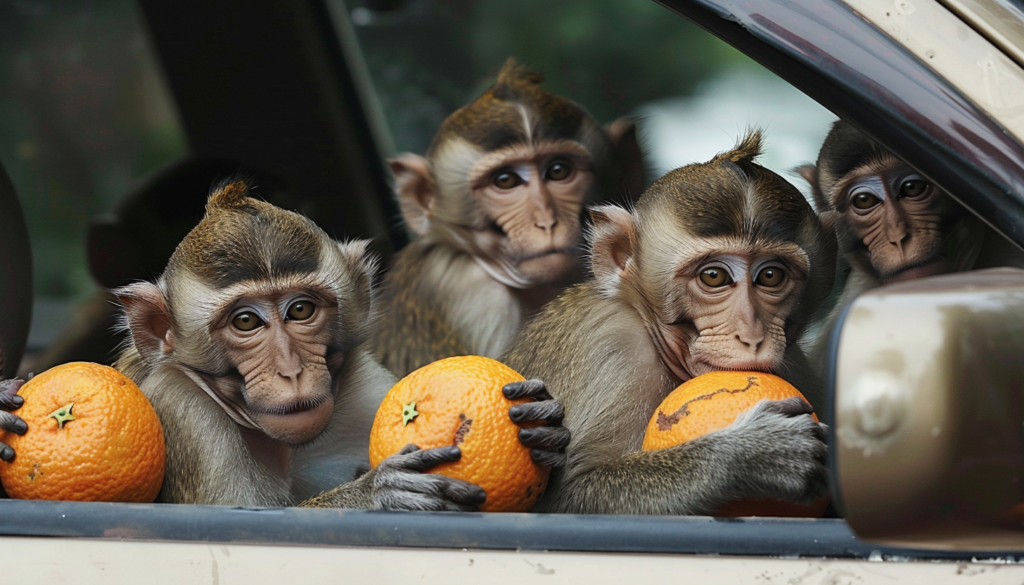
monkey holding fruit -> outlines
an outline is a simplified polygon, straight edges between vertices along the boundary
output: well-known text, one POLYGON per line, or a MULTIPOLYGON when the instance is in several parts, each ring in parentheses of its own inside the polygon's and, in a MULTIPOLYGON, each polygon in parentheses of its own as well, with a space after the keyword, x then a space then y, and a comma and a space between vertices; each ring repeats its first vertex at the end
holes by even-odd
POLYGON ((670 172, 648 187, 631 212, 616 206, 592 207, 593 228, 588 235, 593 277, 563 293, 522 330, 504 361, 522 374, 544 379, 550 392, 564 405, 565 424, 572 433, 566 466, 553 471, 550 485, 535 510, 552 512, 648 514, 709 514, 731 499, 764 498, 811 502, 823 494, 827 486, 825 427, 810 418, 811 407, 799 398, 760 402, 727 427, 667 449, 641 451, 648 420, 668 394, 687 379, 717 370, 756 370, 777 374, 795 385, 815 405, 821 405, 821 390, 796 342, 816 306, 831 291, 835 257, 834 241, 800 191, 754 161, 761 151, 761 134, 752 131, 733 149, 703 164, 692 164, 670 172))
MULTIPOLYGON (((484 491, 470 483, 421 472, 461 457, 457 446, 423 450, 411 445, 349 482, 367 465, 369 433, 376 409, 396 379, 371 356, 366 341, 372 332, 374 260, 366 255, 366 241, 335 243, 309 219, 248 196, 248 184, 236 180, 217 188, 208 200, 205 217, 180 243, 157 282, 141 282, 116 289, 130 337, 115 365, 136 382, 152 403, 162 421, 167 449, 166 476, 158 501, 245 506, 313 505, 375 509, 471 510, 484 501, 484 491)), ((558 443, 568 441, 567 431, 554 421, 522 439, 535 456, 550 464, 559 462, 558 443)), ((554 401, 543 400, 525 405, 526 419, 541 420, 554 401)), ((510 384, 505 391, 546 398, 542 385, 510 384)))

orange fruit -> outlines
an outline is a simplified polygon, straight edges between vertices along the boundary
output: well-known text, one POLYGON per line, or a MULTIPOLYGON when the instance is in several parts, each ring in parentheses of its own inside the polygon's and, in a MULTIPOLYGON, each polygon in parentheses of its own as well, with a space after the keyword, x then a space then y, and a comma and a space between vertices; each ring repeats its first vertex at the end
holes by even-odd
MULTIPOLYGON (((748 410, 761 400, 778 400, 795 396, 806 400, 798 390, 780 377, 760 372, 721 371, 701 375, 682 384, 666 397, 649 422, 642 446, 644 451, 668 448, 728 426, 743 412, 748 410)), ((740 500, 727 503, 714 515, 721 516, 748 516, 821 517, 829 501, 824 499, 805 505, 777 500, 740 500)), ((816 414, 811 417, 817 422, 816 414)))
POLYGON ((519 427, 510 420, 508 413, 510 406, 530 402, 529 397, 510 401, 502 393, 503 385, 524 380, 523 376, 496 360, 478 356, 461 356, 439 360, 414 371, 400 381, 390 390, 377 411, 371 432, 369 456, 373 467, 411 442, 423 449, 455 445, 461 448, 462 456, 458 462, 441 464, 428 472, 472 482, 485 490, 486 500, 480 511, 522 512, 530 510, 546 488, 550 468, 536 465, 530 457, 530 450, 519 442, 518 435, 519 427))
POLYGON ((32 378, 21 387, 18 394, 24 398, 24 405, 15 412, 27 422, 28 430, 24 436, 0 431, 0 439, 15 450, 14 462, 0 462, 0 482, 11 497, 25 499, 130 502, 151 502, 156 499, 162 484, 165 466, 165 449, 162 429, 155 411, 141 391, 130 379, 111 367, 87 362, 74 362, 55 367, 32 378))

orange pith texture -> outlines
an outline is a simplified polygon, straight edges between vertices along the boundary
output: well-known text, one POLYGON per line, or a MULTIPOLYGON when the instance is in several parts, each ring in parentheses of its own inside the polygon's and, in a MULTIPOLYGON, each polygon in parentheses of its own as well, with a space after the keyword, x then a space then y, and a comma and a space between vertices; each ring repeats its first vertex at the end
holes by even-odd
MULTIPOLYGON (((795 387, 779 377, 761 372, 721 371, 702 375, 685 382, 668 395, 653 415, 647 428, 642 447, 644 451, 669 448, 730 425, 743 412, 750 409, 760 400, 778 400, 795 396, 805 398, 795 387)), ((821 516, 829 501, 824 499, 808 505, 774 500, 743 500, 727 503, 716 515, 721 516, 821 516)), ((816 414, 811 417, 817 422, 816 414)))
POLYGON ((411 442, 423 449, 457 445, 463 454, 458 462, 443 464, 428 471, 473 483, 483 488, 487 497, 480 511, 499 512, 530 511, 546 487, 550 469, 533 464, 529 450, 518 439, 519 427, 510 420, 507 410, 514 405, 529 402, 526 398, 513 401, 505 398, 501 390, 507 383, 524 380, 523 376, 496 360, 477 356, 462 356, 438 360, 411 373, 389 390, 376 415, 370 437, 370 462, 373 467, 411 442), (403 424, 403 409, 413 401, 419 414, 407 424, 403 424))
POLYGON ((94 363, 74 362, 55 367, 34 377, 22 386, 18 393, 24 398, 24 405, 15 412, 27 422, 28 432, 22 436, 0 431, 0 439, 15 449, 15 460, 10 463, 0 461, 0 481, 10 497, 26 499, 131 502, 153 502, 162 485, 165 466, 165 449, 161 424, 152 406, 134 383, 115 369, 94 363), (73 402, 71 413, 74 417, 61 427, 49 414, 73 402))

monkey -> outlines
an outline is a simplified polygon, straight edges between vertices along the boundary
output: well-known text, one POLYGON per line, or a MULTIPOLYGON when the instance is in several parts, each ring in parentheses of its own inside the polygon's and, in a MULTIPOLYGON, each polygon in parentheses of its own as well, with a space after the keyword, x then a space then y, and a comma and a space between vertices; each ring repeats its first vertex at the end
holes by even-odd
POLYGON ((880 144, 841 119, 832 125, 824 141, 815 164, 801 167, 800 172, 811 186, 812 197, 824 223, 833 226, 838 241, 837 302, 822 320, 821 331, 812 347, 812 362, 822 364, 837 321, 844 307, 866 290, 886 284, 934 275, 997 266, 1024 267, 1024 255, 936 185, 880 144))
POLYGON ((545 380, 549 392, 562 403, 565 426, 571 431, 567 464, 553 472, 549 488, 534 510, 545 512, 638 514, 710 514, 726 501, 741 498, 772 498, 808 502, 822 495, 827 486, 825 427, 809 415, 821 402, 821 389, 806 382, 805 360, 795 342, 815 306, 830 291, 836 252, 831 238, 798 190, 778 175, 755 163, 763 145, 760 132, 752 129, 729 152, 671 171, 656 181, 641 195, 632 212, 616 205, 591 207, 592 227, 587 234, 591 277, 563 293, 522 329, 504 360, 519 372, 545 380), (795 385, 811 400, 761 401, 727 427, 665 450, 641 451, 647 423, 668 394, 686 380, 716 370, 754 370, 778 374, 795 385))
POLYGON ((397 254, 383 284, 380 324, 373 342, 374 354, 398 377, 445 356, 472 354, 498 358, 523 322, 568 284, 581 278, 579 252, 583 205, 617 193, 627 198, 643 188, 643 164, 633 122, 619 119, 605 132, 580 105, 541 88, 542 76, 509 59, 498 75, 496 83, 476 100, 456 111, 444 121, 424 156, 405 154, 391 161, 396 193, 404 222, 414 234, 414 240, 397 254))
MULTIPOLYGON (((482 489, 466 482, 420 472, 462 456, 457 446, 421 450, 412 444, 367 472, 368 442, 375 410, 396 379, 373 358, 365 345, 373 325, 373 281, 376 260, 366 253, 368 241, 336 242, 307 218, 249 196, 249 185, 237 180, 216 188, 207 201, 205 217, 180 242, 156 282, 142 281, 113 290, 121 305, 128 340, 114 366, 137 383, 154 407, 162 423, 167 450, 166 474, 158 502, 251 506, 281 506, 298 504, 376 509, 473 510, 487 498, 482 489)), ((564 454, 532 444, 568 442, 552 438, 568 433, 556 423, 527 433, 523 443, 532 449, 534 458, 554 465, 564 454)), ((549 398, 530 405, 529 417, 554 406, 549 398)), ((506 391, 524 392, 514 383, 506 391)))

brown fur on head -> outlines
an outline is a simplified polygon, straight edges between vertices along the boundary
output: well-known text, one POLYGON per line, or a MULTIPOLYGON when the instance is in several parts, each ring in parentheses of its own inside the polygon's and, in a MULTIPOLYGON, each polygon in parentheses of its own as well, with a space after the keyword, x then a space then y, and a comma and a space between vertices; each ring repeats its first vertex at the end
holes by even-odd
POLYGON ((786 348, 796 340, 814 310, 831 289, 835 263, 835 245, 802 195, 780 176, 754 162, 761 150, 761 134, 752 130, 734 148, 706 162, 673 170, 655 182, 641 197, 632 213, 617 207, 596 208, 591 242, 592 266, 599 287, 606 296, 622 298, 641 313, 669 366, 683 379, 714 369, 771 369, 779 364, 786 348), (707 269, 733 282, 708 286, 702 278, 707 269), (773 287, 764 286, 765 274, 779 275, 785 274, 781 283, 773 287))
POLYGON ((248 196, 248 185, 233 180, 217 188, 210 197, 204 219, 182 240, 157 283, 140 282, 114 291, 123 305, 131 342, 143 363, 138 375, 143 378, 158 364, 176 363, 191 376, 206 380, 206 389, 239 424, 260 429, 286 442, 302 442, 316 435, 329 416, 335 389, 331 386, 332 369, 339 366, 346 352, 364 340, 371 313, 371 281, 376 264, 366 256, 366 242, 336 243, 307 218, 248 196), (235 327, 235 318, 247 311, 266 323, 257 330, 244 332, 235 327), (276 423, 280 416, 309 411, 315 420, 298 425, 276 423), (316 310, 309 319, 294 319, 288 313, 295 303, 313 304, 316 310))
POLYGON ((596 185, 606 184, 605 173, 615 174, 620 185, 624 172, 609 162, 614 151, 633 151, 621 144, 636 140, 633 124, 618 124, 607 134, 579 104, 541 88, 542 76, 508 59, 494 85, 474 101, 453 113, 445 120, 424 157, 408 154, 391 161, 400 206, 407 225, 416 233, 472 254, 495 279, 518 289, 564 280, 571 273, 580 236, 580 217, 583 205, 600 197, 596 185), (548 181, 548 170, 560 160, 573 169, 566 180, 548 181), (504 190, 494 190, 495 178, 507 170, 522 180, 504 190))

